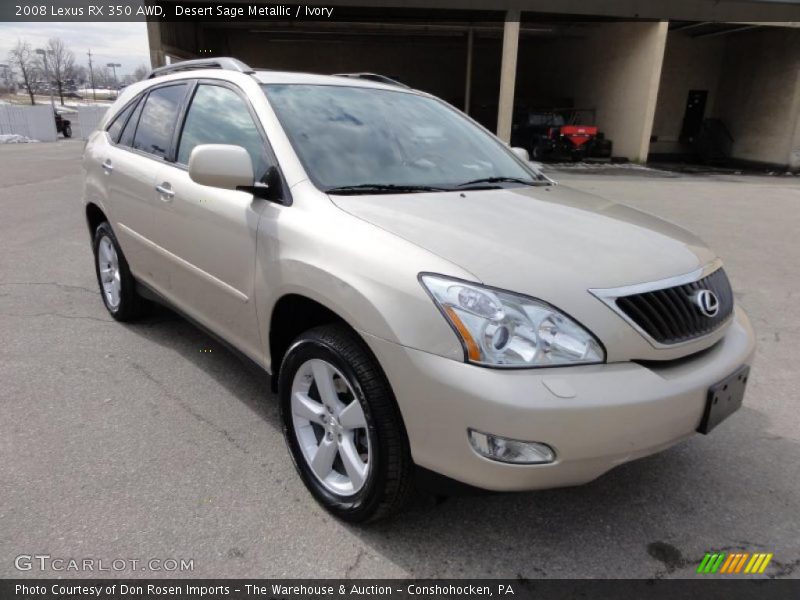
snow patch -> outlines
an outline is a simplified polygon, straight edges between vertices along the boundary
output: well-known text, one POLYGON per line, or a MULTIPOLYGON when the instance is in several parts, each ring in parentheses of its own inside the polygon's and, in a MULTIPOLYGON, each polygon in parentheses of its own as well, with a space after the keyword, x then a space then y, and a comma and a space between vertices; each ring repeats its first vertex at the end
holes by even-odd
POLYGON ((40 140, 31 139, 26 136, 17 134, 0 134, 0 144, 28 143, 38 143, 40 140))

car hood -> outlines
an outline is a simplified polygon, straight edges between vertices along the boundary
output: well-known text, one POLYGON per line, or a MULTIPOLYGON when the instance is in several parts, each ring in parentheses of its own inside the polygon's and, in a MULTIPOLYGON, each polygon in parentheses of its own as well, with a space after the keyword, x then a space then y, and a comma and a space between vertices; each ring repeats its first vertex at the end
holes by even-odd
POLYGON ((543 187, 525 187, 457 192, 378 195, 331 196, 332 201, 343 210, 442 257, 472 274, 483 283, 553 301, 565 293, 654 281, 690 272, 714 259, 715 255, 693 234, 671 223, 623 205, 559 185, 543 187))

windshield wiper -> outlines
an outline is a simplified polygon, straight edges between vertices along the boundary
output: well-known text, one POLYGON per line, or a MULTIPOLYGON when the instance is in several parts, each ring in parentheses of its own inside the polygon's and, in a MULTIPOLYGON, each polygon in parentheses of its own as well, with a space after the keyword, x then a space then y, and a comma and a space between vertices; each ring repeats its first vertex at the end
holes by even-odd
POLYGON ((532 181, 514 177, 508 177, 496 176, 494 177, 486 177, 468 181, 458 185, 457 187, 461 188, 463 187, 485 183, 502 183, 506 182, 513 183, 518 183, 530 186, 548 185, 548 182, 540 181, 532 181))
POLYGON ((423 185, 408 185, 386 184, 361 184, 354 185, 335 187, 327 189, 326 192, 332 194, 360 194, 383 193, 405 193, 428 192, 451 191, 450 189, 423 185))

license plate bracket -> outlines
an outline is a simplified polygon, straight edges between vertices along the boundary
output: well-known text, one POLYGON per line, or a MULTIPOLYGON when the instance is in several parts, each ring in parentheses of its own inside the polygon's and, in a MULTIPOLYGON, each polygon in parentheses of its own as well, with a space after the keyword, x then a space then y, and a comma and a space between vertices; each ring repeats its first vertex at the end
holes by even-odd
POLYGON ((709 388, 703 417, 697 431, 706 435, 720 423, 741 407, 750 369, 749 365, 743 365, 732 374, 709 388))

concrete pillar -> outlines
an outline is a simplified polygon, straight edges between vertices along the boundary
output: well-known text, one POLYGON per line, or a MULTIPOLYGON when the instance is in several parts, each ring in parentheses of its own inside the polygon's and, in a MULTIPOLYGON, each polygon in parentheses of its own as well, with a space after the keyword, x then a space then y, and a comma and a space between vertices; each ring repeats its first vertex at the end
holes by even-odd
POLYGON ((645 162, 648 157, 650 142, 658 97, 659 86, 668 32, 668 21, 661 21, 650 34, 648 43, 649 57, 649 62, 651 66, 646 94, 644 101, 646 105, 644 110, 642 128, 638 142, 639 148, 634 160, 645 162))
POLYGON ((576 108, 595 108, 597 125, 613 143, 613 156, 626 157, 635 162, 647 161, 668 28, 668 22, 596 23, 582 41, 564 49, 561 65, 563 72, 570 75, 563 88, 574 100, 576 108))
POLYGON ((159 22, 155 21, 147 21, 147 29, 150 52, 151 69, 166 65, 166 58, 161 37, 161 26, 159 22))
POLYGON ((794 172, 800 172, 800 71, 798 71, 795 77, 794 88, 794 92, 791 106, 792 106, 790 114, 794 116, 795 123, 793 129, 793 134, 790 141, 787 158, 787 164, 790 170, 794 172))
POLYGON ((470 28, 467 34, 467 50, 466 65, 465 88, 464 113, 469 114, 470 110, 470 106, 472 82, 474 35, 474 30, 470 28))
POLYGON ((510 141, 513 113, 519 35, 520 27, 520 10, 509 10, 506 14, 503 38, 500 87, 498 107, 497 130, 497 136, 506 143, 510 141))

